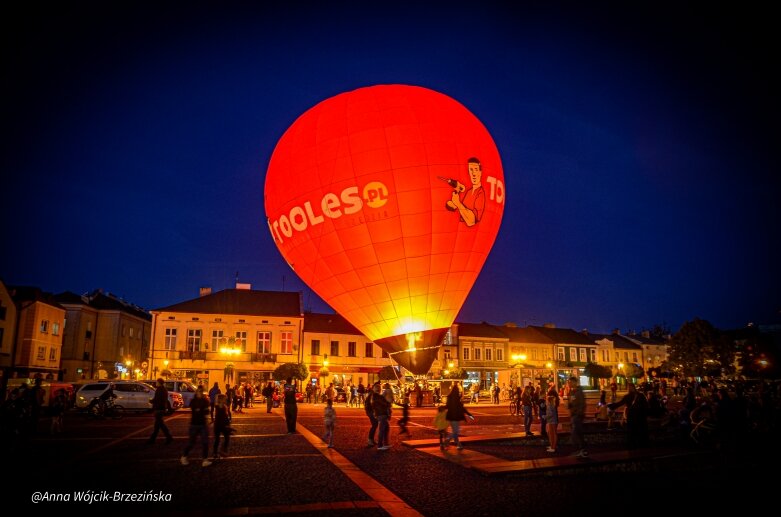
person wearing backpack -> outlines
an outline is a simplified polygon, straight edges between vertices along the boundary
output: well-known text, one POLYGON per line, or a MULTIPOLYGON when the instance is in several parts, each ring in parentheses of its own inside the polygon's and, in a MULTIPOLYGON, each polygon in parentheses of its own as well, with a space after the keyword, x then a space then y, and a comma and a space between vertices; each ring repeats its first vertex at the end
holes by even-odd
POLYGON ((372 390, 368 390, 364 402, 364 408, 367 416, 370 420, 371 426, 368 434, 367 447, 374 447, 376 444, 374 438, 378 425, 378 421, 374 415, 373 400, 374 396, 379 396, 380 392, 380 383, 376 382, 373 386, 372 390))

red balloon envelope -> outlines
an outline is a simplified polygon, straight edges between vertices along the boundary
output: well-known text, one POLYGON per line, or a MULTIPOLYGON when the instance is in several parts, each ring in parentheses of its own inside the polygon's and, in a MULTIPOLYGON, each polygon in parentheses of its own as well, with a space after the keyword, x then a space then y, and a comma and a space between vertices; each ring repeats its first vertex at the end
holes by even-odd
POLYGON ((270 161, 265 182, 265 208, 272 237, 289 266, 328 304, 392 356, 396 362, 418 375, 427 372, 485 261, 499 229, 505 201, 504 177, 499 153, 488 131, 472 113, 454 99, 429 89, 403 85, 378 85, 344 93, 323 101, 300 116, 279 140, 270 161))

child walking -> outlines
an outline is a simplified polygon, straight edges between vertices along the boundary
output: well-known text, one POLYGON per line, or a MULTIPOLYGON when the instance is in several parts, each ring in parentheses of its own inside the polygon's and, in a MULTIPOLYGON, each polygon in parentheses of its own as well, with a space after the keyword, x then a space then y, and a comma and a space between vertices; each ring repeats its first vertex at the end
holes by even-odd
POLYGON ((447 413, 447 407, 443 405, 438 407, 437 413, 434 420, 434 427, 437 429, 439 437, 440 449, 445 449, 448 441, 447 436, 448 421, 446 417, 447 413))
POLYGON ((328 448, 334 448, 333 442, 336 414, 333 405, 333 400, 329 397, 326 401, 326 406, 324 410, 324 417, 325 435, 322 439, 328 443, 328 448))

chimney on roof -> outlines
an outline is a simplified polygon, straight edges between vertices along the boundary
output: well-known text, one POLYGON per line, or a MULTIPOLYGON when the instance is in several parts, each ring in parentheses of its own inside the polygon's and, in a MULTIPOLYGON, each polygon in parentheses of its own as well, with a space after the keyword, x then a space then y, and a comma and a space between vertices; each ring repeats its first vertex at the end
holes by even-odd
POLYGON ((542 326, 545 328, 555 329, 556 327, 557 326, 553 323, 546 323, 542 326))
POLYGON ((249 283, 244 283, 236 282, 236 284, 235 288, 241 290, 251 290, 251 284, 249 283))
POLYGON ((618 328, 614 328, 612 332, 613 335, 619 335, 620 333, 620 329, 618 328))
POLYGON ((643 330, 641 334, 643 338, 649 339, 650 337, 650 331, 648 330, 643 330))
POLYGON ((212 288, 210 287, 200 287, 199 290, 199 296, 202 297, 212 294, 212 288))

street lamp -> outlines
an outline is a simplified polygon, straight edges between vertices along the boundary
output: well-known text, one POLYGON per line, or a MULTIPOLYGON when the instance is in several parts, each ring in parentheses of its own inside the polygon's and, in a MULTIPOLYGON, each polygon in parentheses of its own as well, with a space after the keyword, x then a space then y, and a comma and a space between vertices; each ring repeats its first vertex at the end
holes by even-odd
POLYGON ((126 360, 125 363, 126 367, 127 377, 128 379, 131 378, 131 369, 130 371, 131 365, 134 363, 130 360, 126 360))

